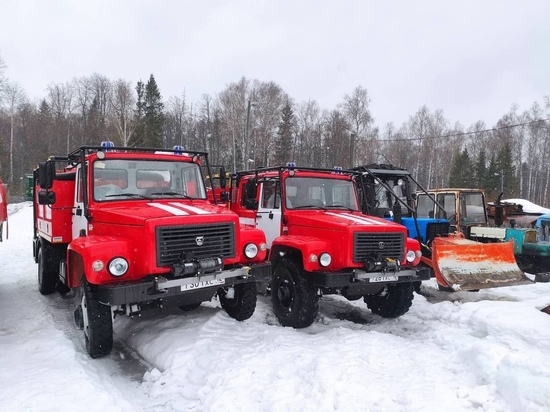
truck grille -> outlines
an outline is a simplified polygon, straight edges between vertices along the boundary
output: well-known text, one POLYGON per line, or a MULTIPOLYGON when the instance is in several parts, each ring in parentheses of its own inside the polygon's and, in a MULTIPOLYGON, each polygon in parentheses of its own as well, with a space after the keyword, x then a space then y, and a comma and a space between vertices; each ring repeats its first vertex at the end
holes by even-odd
POLYGON ((404 253, 404 234, 400 233, 380 233, 358 232, 354 234, 354 241, 353 258, 354 262, 360 262, 364 261, 368 258, 380 259, 385 258, 390 258, 398 260, 402 260, 404 253))
POLYGON ((229 258, 236 256, 235 245, 235 227, 233 223, 225 224, 212 224, 156 227, 156 256, 157 266, 167 266, 173 264, 182 252, 193 252, 196 259, 215 257, 229 258))
POLYGON ((432 240, 436 237, 445 237, 449 235, 449 222, 434 222, 432 223, 428 223, 426 233, 427 231, 426 238, 427 236, 426 242, 432 240))

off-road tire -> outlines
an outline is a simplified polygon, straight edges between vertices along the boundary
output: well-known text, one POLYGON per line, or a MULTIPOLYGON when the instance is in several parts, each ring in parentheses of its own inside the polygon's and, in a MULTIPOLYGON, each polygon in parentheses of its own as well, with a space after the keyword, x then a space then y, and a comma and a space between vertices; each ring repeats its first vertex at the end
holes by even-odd
POLYGON ((414 298, 414 283, 399 283, 386 285, 382 291, 375 295, 364 295, 364 301, 369 309, 374 313, 385 318, 395 318, 401 316, 407 312, 411 306, 414 298))
POLYGON ((56 287, 58 280, 58 273, 54 270, 52 270, 53 262, 52 264, 53 256, 53 248, 45 244, 39 247, 37 260, 38 262, 38 290, 43 295, 48 295, 53 293, 56 291, 56 287))
POLYGON ((257 292, 256 285, 253 281, 248 283, 242 283, 233 286, 234 291, 233 298, 227 298, 227 291, 223 288, 220 289, 218 293, 219 300, 222 307, 229 316, 239 321, 243 321, 250 318, 253 314, 255 310, 257 301, 257 292))
POLYGON ((286 258, 281 260, 275 269, 272 279, 271 297, 272 297, 273 310, 281 325, 297 328, 304 328, 309 326, 313 323, 318 311, 318 299, 317 289, 309 278, 294 261, 286 258))
POLYGON ((182 305, 178 306, 180 310, 187 312, 192 311, 200 307, 200 306, 202 302, 198 302, 192 304, 182 305))
POLYGON ((86 349, 91 358, 99 358, 110 354, 113 344, 113 333, 111 309, 110 306, 104 305, 99 302, 97 296, 97 286, 91 285, 83 277, 81 287, 81 301, 86 349))

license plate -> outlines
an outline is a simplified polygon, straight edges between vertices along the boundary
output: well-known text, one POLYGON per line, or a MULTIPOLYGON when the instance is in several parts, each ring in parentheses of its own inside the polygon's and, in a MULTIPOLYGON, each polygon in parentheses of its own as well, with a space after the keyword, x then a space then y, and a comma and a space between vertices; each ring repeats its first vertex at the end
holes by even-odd
POLYGON ((375 282, 387 282, 396 281, 398 280, 398 276, 379 276, 381 277, 370 278, 370 282, 372 283, 375 282))
POLYGON ((185 291, 192 290, 225 284, 225 279, 215 279, 213 280, 201 281, 183 285, 181 287, 181 291, 185 291))

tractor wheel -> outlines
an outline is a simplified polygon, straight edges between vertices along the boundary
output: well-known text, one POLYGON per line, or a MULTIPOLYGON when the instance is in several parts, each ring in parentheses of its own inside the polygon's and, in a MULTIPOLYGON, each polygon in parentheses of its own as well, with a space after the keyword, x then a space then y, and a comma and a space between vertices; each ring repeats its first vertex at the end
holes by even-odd
POLYGON ((111 309, 110 306, 101 304, 98 300, 97 295, 97 286, 91 285, 83 277, 81 287, 81 296, 82 298, 79 310, 81 317, 81 321, 76 323, 81 325, 83 329, 85 338, 86 349, 91 358, 97 358, 105 356, 111 352, 113 344, 113 333, 111 309))
POLYGON ((52 264, 51 263, 52 256, 51 249, 49 246, 44 245, 39 248, 38 255, 38 278, 39 292, 43 295, 47 295, 51 294, 55 292, 58 279, 58 273, 51 269, 52 264))
POLYGON ((252 282, 234 285, 232 288, 221 288, 218 293, 218 296, 222 307, 229 316, 239 321, 243 321, 250 318, 253 314, 255 310, 257 299, 256 283, 252 282))
POLYGON ((178 306, 180 310, 187 312, 192 311, 196 309, 200 306, 202 302, 198 302, 192 304, 182 305, 178 306))
POLYGON ((375 295, 364 295, 364 301, 369 309, 374 313, 385 318, 393 318, 398 317, 406 313, 411 306, 414 298, 414 283, 401 283, 397 284, 391 284, 384 286, 381 292, 375 295))
POLYGON ((296 328, 302 328, 310 326, 313 322, 318 311, 318 299, 317 290, 310 278, 302 272, 295 262, 289 259, 284 259, 276 266, 273 276, 271 293, 274 312, 282 326, 288 326, 296 328))

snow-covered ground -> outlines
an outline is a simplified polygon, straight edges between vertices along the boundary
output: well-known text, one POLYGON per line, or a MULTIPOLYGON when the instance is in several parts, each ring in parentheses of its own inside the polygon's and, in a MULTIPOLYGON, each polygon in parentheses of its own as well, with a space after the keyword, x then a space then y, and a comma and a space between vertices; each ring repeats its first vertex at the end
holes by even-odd
POLYGON ((384 319, 372 314, 361 301, 348 302, 340 298, 323 298, 319 317, 312 326, 301 330, 281 327, 273 314, 268 297, 260 297, 257 310, 251 319, 240 323, 228 317, 215 300, 192 312, 162 311, 145 313, 140 319, 116 318, 115 323, 115 348, 109 357, 92 361, 85 352, 82 332, 76 329, 72 320, 74 297, 41 296, 37 290, 36 267, 32 258, 32 210, 29 203, 10 204, 9 239, 0 245, 0 411, 358 411, 550 411, 550 317, 538 310, 550 303, 550 283, 494 289, 473 293, 464 292, 448 293, 438 292, 432 282, 424 282, 424 295, 416 295, 411 310, 399 319, 384 319))

